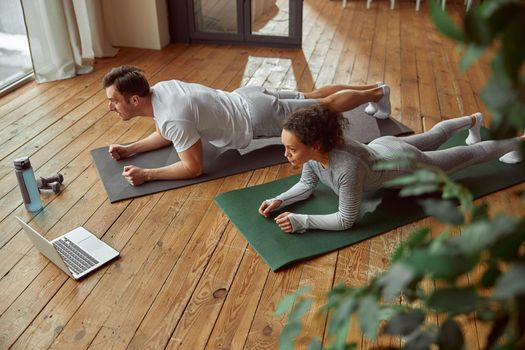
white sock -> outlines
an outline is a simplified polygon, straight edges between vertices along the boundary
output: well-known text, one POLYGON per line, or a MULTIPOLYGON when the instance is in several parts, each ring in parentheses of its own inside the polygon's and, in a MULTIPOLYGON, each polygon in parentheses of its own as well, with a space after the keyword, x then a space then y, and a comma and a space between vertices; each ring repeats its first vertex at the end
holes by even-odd
POLYGON ((365 113, 367 113, 369 115, 374 115, 377 111, 377 107, 375 103, 371 102, 369 102, 367 106, 365 108, 365 113))
POLYGON ((387 84, 382 86, 383 92, 383 96, 379 101, 377 104, 377 108, 378 110, 374 115, 375 118, 382 119, 387 119, 390 115, 391 109, 389 96, 390 94, 390 89, 387 84))
MULTIPOLYGON (((371 102, 369 102, 367 106, 365 108, 365 113, 367 113, 369 115, 374 115, 377 111, 377 107, 375 103, 371 102)), ((378 87, 380 87, 384 85, 384 82, 380 81, 376 83, 377 88, 378 87)))
POLYGON ((477 143, 481 141, 480 129, 483 123, 483 116, 480 112, 476 112, 475 115, 476 120, 474 125, 469 129, 469 132, 465 142, 467 145, 471 145, 477 143))
POLYGON ((519 163, 522 161, 522 157, 519 151, 512 151, 508 153, 499 158, 499 161, 504 162, 502 163, 513 164, 519 163))
MULTIPOLYGON (((499 161, 504 162, 502 163, 513 164, 520 163, 523 159, 523 157, 520 153, 520 151, 515 150, 517 151, 512 151, 503 155, 503 156, 499 158, 499 161)), ((524 130, 523 136, 525 136, 525 132, 524 130)))

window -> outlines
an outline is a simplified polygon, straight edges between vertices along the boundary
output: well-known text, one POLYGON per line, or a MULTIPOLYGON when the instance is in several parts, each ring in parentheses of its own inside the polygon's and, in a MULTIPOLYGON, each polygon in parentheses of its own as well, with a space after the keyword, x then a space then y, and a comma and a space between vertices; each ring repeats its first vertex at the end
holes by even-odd
POLYGON ((4 92, 19 83, 26 80, 31 77, 33 72, 28 43, 20 0, 0 0, 0 93, 4 92))
POLYGON ((172 40, 177 41, 191 42, 236 43, 250 43, 283 47, 300 47, 302 39, 302 0, 169 0, 172 40))

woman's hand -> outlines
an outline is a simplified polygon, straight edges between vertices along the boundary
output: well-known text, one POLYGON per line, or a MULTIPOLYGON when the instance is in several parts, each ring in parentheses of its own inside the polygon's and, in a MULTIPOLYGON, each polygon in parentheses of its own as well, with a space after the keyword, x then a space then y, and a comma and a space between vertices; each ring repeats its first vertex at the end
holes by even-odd
POLYGON ((259 208, 259 213, 265 217, 269 217, 270 213, 274 210, 278 208, 279 208, 282 203, 282 200, 275 199, 273 200, 267 200, 263 201, 259 208))
POLYGON ((286 232, 287 233, 292 233, 293 229, 292 224, 288 216, 288 215, 292 213, 286 212, 284 212, 280 214, 275 218, 275 221, 282 231, 286 232))

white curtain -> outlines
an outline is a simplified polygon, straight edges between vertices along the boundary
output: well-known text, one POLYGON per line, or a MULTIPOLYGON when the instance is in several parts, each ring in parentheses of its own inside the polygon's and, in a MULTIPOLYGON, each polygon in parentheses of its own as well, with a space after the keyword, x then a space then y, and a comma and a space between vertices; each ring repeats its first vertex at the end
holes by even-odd
POLYGON ((103 22, 102 8, 99 0, 21 0, 22 4, 36 81, 40 83, 50 81, 69 78, 79 74, 86 74, 93 70, 92 66, 85 63, 95 57, 108 57, 116 55, 118 49, 112 47, 106 37, 103 22))

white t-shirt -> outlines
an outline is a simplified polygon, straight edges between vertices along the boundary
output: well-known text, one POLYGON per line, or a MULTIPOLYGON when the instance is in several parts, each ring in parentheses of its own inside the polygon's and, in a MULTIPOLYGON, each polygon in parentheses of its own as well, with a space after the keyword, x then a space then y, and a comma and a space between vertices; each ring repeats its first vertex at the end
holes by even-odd
POLYGON ((152 100, 154 119, 163 137, 172 141, 177 152, 185 151, 200 139, 206 141, 219 148, 245 148, 252 139, 252 128, 246 102, 239 95, 207 87, 199 84, 187 83, 176 80, 158 82, 152 88, 152 100))

